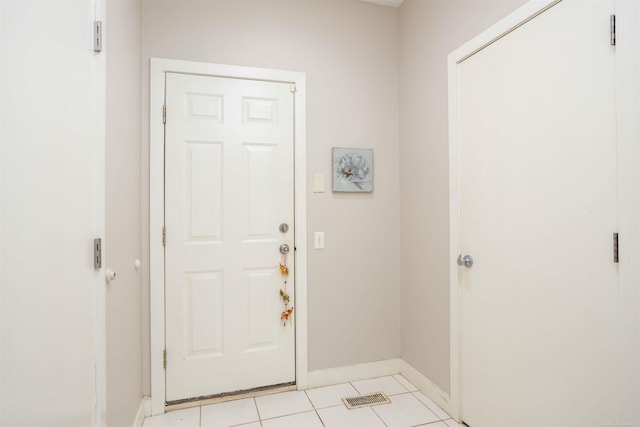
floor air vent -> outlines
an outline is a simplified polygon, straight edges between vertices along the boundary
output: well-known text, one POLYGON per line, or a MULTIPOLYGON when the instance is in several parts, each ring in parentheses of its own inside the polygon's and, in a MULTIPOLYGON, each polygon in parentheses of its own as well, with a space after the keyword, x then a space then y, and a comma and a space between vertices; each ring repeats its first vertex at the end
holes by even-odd
POLYGON ((375 405, 391 403, 390 399, 387 396, 380 392, 375 393, 353 397, 348 397, 342 399, 348 409, 352 409, 370 406, 375 405))

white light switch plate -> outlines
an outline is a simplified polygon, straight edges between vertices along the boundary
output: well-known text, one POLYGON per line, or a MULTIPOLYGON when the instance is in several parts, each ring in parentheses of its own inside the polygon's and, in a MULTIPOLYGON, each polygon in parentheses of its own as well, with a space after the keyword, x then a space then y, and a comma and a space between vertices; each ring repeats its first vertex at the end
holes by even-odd
POLYGON ((325 237, 324 232, 315 232, 314 235, 314 249, 324 249, 325 245, 325 237))
POLYGON ((314 193, 321 193, 325 192, 324 175, 325 174, 314 174, 313 177, 313 189, 314 193))

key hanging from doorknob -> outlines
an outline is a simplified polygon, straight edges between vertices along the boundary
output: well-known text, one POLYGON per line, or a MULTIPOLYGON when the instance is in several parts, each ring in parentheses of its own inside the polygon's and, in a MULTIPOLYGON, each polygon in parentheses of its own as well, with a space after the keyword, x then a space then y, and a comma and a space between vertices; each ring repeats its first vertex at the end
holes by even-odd
POLYGON ((463 266, 467 268, 471 268, 472 267, 474 262, 472 257, 469 255, 464 255, 466 256, 459 255, 457 262, 458 266, 463 266))

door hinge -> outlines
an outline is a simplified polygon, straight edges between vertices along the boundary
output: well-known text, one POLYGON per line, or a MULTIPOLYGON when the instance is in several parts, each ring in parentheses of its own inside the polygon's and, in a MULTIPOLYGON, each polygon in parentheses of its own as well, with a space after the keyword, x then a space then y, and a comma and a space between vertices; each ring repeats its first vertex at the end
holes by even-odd
POLYGON ((94 269, 98 270, 101 269, 102 265, 102 245, 101 238, 95 238, 94 241, 93 250, 94 248, 94 269))
POLYGON ((611 46, 615 46, 616 44, 616 16, 615 14, 610 16, 610 42, 611 46))
POLYGON ((167 367, 167 353, 166 349, 164 350, 163 351, 163 366, 165 370, 167 367))
POLYGON ((167 113, 166 105, 163 105, 162 110, 162 116, 163 124, 166 124, 166 111, 167 113))
POLYGON ((162 230, 162 242, 163 246, 166 246, 166 229, 163 225, 162 230))
POLYGON ((94 52, 101 52, 102 50, 102 22, 100 21, 94 21, 93 30, 93 48, 94 52))
POLYGON ((290 91, 293 93, 296 93, 297 91, 297 86, 294 84, 293 83, 290 87, 290 91))
POLYGON ((618 264, 619 260, 619 240, 618 233, 613 233, 613 262, 618 264))

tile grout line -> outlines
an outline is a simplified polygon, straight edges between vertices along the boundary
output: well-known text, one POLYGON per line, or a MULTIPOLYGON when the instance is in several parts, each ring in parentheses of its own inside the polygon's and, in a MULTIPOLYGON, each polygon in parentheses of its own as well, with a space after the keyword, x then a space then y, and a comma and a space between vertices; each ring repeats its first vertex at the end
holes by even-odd
MULTIPOLYGON (((424 395, 420 390, 416 388, 416 390, 411 391, 410 389, 409 392, 410 393, 424 406, 435 416, 439 419, 439 421, 443 422, 448 419, 451 419, 448 413, 447 414, 448 418, 444 419, 443 419, 438 415, 427 405, 420 399, 419 399, 414 395, 417 393, 421 393, 424 395)), ((404 388, 408 390, 408 388, 403 384, 394 376, 392 376, 395 380, 401 384, 404 388)), ((396 374, 402 376, 407 382, 415 387, 415 385, 408 380, 401 374, 396 374)), ((440 410, 446 413, 443 409, 433 402, 440 410)), ((425 397, 429 398, 425 394, 425 397)))
POLYGON ((269 418, 261 419, 259 420, 264 421, 268 421, 281 418, 287 417, 289 416, 302 414, 311 412, 315 412, 315 410, 313 409, 308 409, 310 410, 306 410, 292 413, 288 414, 285 414, 269 418))
POLYGON ((259 409, 257 403, 256 397, 252 397, 253 402, 256 410, 256 412, 258 416, 258 421, 261 427, 262 427, 262 417, 261 417, 259 409))
POLYGON ((317 409, 314 403, 310 397, 307 392, 307 390, 302 390, 305 395, 311 404, 314 410, 318 410, 317 409))
POLYGON ((369 407, 376 416, 382 423, 384 426, 388 427, 388 425, 381 417, 373 407, 369 407))
POLYGON ((311 405, 316 416, 320 421, 323 427, 325 427, 324 421, 318 412, 313 402, 307 393, 306 390, 302 390, 302 391, 307 399, 311 405))
MULTIPOLYGON (((405 389, 410 392, 406 386, 395 377, 395 375, 391 375, 391 379, 392 378, 405 389)), ((402 375, 400 374, 395 374, 398 375, 402 375)), ((405 379, 406 381, 406 378, 405 379)), ((415 388, 415 385, 414 386, 415 388)))
MULTIPOLYGON (((417 424, 410 427, 417 427, 428 426, 426 427, 439 423, 444 423, 444 421, 443 420, 439 420, 437 421, 429 422, 421 424, 417 424)), ((446 426, 446 423, 445 424, 446 426)))
MULTIPOLYGON (((441 408, 434 402, 435 405, 442 411, 446 413, 449 418, 443 419, 437 414, 427 405, 420 399, 416 397, 414 393, 420 392, 419 390, 411 393, 422 405, 441 421, 444 422, 444 420, 449 419, 451 418, 448 413, 441 408)), ((429 399, 429 397, 425 395, 426 398, 429 399)))
POLYGON ((324 421, 316 409, 315 411, 316 415, 320 421, 323 427, 326 427, 324 421))

